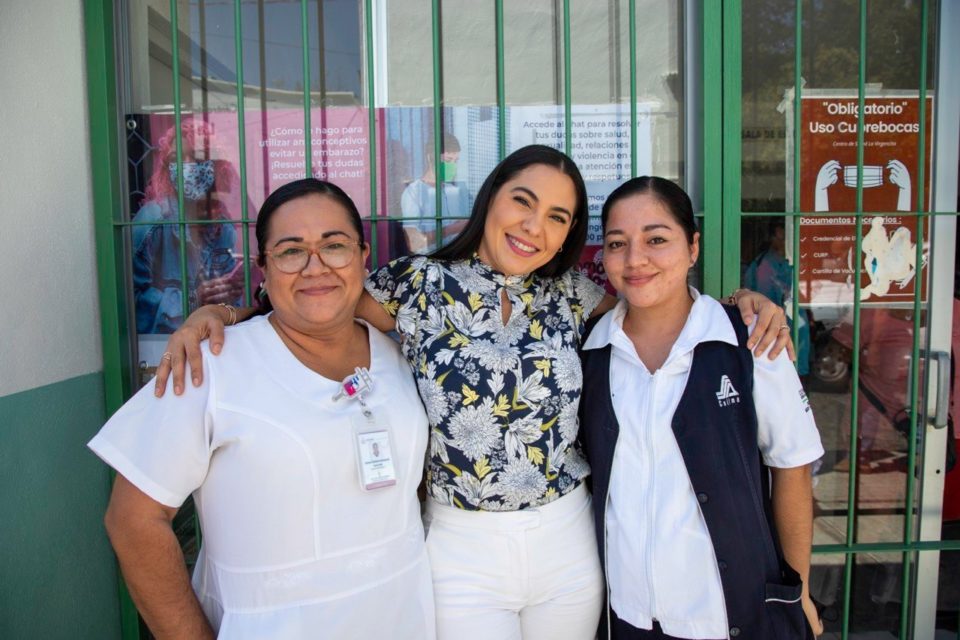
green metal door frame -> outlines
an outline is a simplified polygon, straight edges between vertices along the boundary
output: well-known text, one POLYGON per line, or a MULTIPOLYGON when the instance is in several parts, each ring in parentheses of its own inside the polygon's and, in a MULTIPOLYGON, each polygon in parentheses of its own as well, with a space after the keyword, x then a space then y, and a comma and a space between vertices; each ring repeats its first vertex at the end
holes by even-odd
POLYGON ((726 291, 732 291, 740 286, 740 216, 736 214, 740 211, 742 154, 741 147, 742 116, 740 103, 742 90, 742 4, 740 0, 723 0, 722 5, 722 14, 717 22, 722 30, 722 53, 716 58, 722 66, 720 74, 722 81, 722 103, 720 125, 722 144, 722 157, 719 168, 721 175, 721 213, 722 243, 720 264, 721 268, 721 288, 726 291))
MULTIPOLYGON (((706 252, 710 261, 705 267, 705 286, 709 292, 713 284, 724 292, 741 286, 740 243, 743 217, 779 216, 793 219, 793 256, 799 256, 800 216, 817 216, 815 212, 801 212, 798 197, 794 197, 792 212, 744 212, 741 207, 742 149, 742 98, 743 0, 723 0, 704 4, 704 163, 706 252), (708 110, 714 104, 722 104, 722 109, 708 110)), ((853 567, 856 554, 875 552, 900 552, 902 560, 899 639, 912 637, 914 626, 915 582, 913 570, 918 552, 960 550, 960 541, 920 540, 915 495, 917 456, 917 431, 926 428, 926 418, 918 410, 919 367, 913 367, 909 385, 912 410, 908 445, 904 529, 900 542, 856 543, 856 507, 854 501, 857 470, 855 446, 851 448, 848 494, 846 538, 844 544, 814 545, 814 561, 817 554, 841 554, 845 555, 841 638, 849 638, 853 567)), ((864 216, 863 203, 864 104, 867 51, 867 0, 859 0, 858 141, 857 210, 846 214, 860 221, 864 216)), ((800 157, 800 127, 802 19, 803 0, 795 0, 794 128, 793 185, 799 185, 800 157)), ((903 215, 914 218, 918 236, 931 216, 957 216, 956 212, 923 210, 925 133, 932 124, 925 121, 925 110, 920 108, 918 170, 919 184, 912 212, 903 215)), ((929 0, 921 0, 921 63, 918 72, 919 104, 925 104, 927 91, 927 37, 930 11, 929 0)), ((912 362, 919 362, 922 355, 921 294, 919 285, 914 297, 912 362)), ((851 394, 850 441, 856 443, 858 423, 856 384, 851 394)), ((854 344, 860 344, 860 297, 854 296, 854 344)), ((859 380, 859 349, 853 349, 851 380, 859 380)), ((856 224, 855 255, 860 255, 863 236, 862 224, 856 224)), ((793 291, 798 291, 799 269, 793 269, 793 291)), ((858 259, 855 266, 854 283, 859 281, 862 265, 858 259)), ((798 317, 799 296, 793 296, 793 317, 798 317)), ((922 259, 922 242, 917 242, 917 265, 922 259)), ((793 340, 797 341, 798 322, 794 325, 793 340)), ((828 211, 818 215, 837 215, 828 211)))
POLYGON ((688 127, 701 125, 703 145, 702 153, 704 214, 701 241, 703 253, 703 288, 706 293, 717 298, 734 289, 739 284, 730 285, 723 280, 724 266, 727 259, 723 242, 725 231, 723 222, 725 175, 723 168, 730 161, 725 157, 724 94, 727 89, 724 84, 724 55, 723 5, 719 2, 707 2, 702 5, 701 17, 703 86, 702 123, 688 123, 688 127))

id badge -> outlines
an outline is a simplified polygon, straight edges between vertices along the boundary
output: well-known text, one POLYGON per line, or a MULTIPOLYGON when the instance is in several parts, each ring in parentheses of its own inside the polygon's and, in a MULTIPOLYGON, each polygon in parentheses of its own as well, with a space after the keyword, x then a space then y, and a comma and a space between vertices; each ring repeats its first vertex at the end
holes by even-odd
POLYGON ((358 417, 355 421, 355 448, 361 489, 368 491, 374 490, 396 485, 397 479, 394 462, 390 432, 385 424, 376 422, 370 418, 358 417))

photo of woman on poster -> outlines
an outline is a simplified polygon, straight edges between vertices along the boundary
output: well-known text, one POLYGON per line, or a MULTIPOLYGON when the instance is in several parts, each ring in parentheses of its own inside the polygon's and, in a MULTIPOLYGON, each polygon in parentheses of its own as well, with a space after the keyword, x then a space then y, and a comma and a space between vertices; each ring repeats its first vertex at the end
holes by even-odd
POLYGON ((137 330, 139 334, 167 334, 177 329, 183 321, 183 286, 186 282, 189 310, 210 303, 239 304, 243 291, 243 264, 235 255, 237 233, 232 224, 208 224, 204 222, 231 219, 221 195, 230 191, 236 172, 230 163, 216 158, 213 127, 206 122, 188 121, 181 124, 184 220, 202 222, 187 225, 185 246, 187 274, 181 273, 181 225, 175 224, 179 219, 177 188, 176 128, 172 127, 163 134, 153 152, 155 159, 143 202, 133 218, 132 247, 133 279, 137 330))

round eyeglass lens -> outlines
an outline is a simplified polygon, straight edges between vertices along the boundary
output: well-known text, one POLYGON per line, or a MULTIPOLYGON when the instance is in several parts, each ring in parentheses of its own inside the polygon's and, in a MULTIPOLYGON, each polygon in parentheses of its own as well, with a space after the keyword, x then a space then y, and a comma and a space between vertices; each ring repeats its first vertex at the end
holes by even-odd
MULTIPOLYGON (((310 256, 315 252, 305 247, 288 247, 272 254, 276 265, 280 271, 290 274, 297 273, 306 268, 309 263, 310 256)), ((319 247, 316 251, 322 261, 328 268, 337 269, 347 266, 353 258, 357 243, 335 242, 319 247)))
POLYGON ((337 242, 325 245, 319 248, 320 255, 324 263, 331 268, 342 268, 348 265, 351 261, 354 255, 356 243, 345 243, 337 242))

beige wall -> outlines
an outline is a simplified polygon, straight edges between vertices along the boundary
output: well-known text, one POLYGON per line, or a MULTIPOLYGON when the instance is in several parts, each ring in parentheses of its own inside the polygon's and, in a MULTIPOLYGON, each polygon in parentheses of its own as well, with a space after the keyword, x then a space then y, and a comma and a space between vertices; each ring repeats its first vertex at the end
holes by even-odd
POLYGON ((80 0, 3 0, 0 4, 0 128, 0 337, 0 397, 102 369, 94 253, 84 59, 82 7, 80 0))

